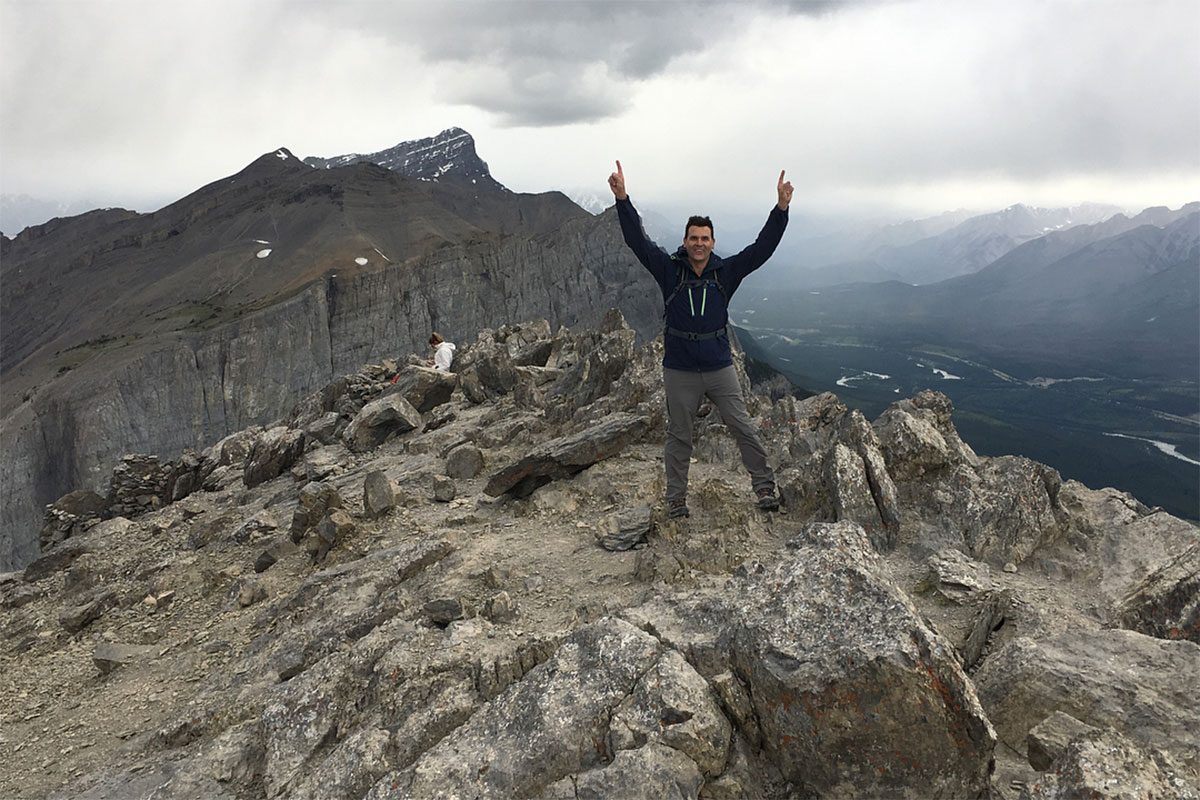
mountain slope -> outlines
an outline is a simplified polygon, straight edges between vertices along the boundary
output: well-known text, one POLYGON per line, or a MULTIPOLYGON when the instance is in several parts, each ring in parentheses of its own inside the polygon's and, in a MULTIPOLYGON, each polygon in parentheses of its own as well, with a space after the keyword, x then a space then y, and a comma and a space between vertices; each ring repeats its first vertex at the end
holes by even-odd
POLYGON ((0 524, 27 539, 46 503, 69 485, 94 486, 122 452, 141 449, 173 454, 287 412, 289 399, 367 361, 398 352, 423 352, 431 328, 459 341, 517 318, 544 318, 556 325, 598 320, 607 308, 620 305, 639 329, 651 336, 659 321, 650 280, 622 247, 612 214, 594 218, 560 194, 522 195, 457 176, 421 181, 368 162, 327 169, 313 169, 283 149, 262 156, 237 174, 213 183, 151 215, 106 210, 33 228, 3 243, 0 306, 5 327, 0 388, 4 416, 0 432, 8 459, 0 467, 0 524))

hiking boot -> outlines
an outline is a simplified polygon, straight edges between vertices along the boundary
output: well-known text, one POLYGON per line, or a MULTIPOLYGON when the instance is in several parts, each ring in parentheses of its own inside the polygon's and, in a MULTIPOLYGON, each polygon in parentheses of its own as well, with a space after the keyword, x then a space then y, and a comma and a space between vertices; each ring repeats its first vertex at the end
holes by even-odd
POLYGON ((668 518, 675 518, 690 517, 690 510, 687 505, 686 499, 680 498, 668 499, 668 518))
POLYGON ((773 487, 765 487, 756 491, 758 509, 765 511, 773 511, 778 510, 780 504, 773 487))

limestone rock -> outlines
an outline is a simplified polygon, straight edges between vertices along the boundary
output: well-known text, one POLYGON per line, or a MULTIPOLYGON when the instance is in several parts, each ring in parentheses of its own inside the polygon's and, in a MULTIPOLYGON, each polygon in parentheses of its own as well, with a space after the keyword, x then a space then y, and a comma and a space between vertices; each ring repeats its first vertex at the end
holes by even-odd
POLYGON ((257 576, 247 576, 236 581, 231 590, 231 605, 236 604, 236 607, 244 608, 267 599, 268 592, 262 581, 257 576))
POLYGON ((291 468, 304 452, 305 438, 303 432, 278 426, 263 433, 256 441, 247 458, 243 472, 243 482, 247 487, 251 488, 280 475, 291 468))
POLYGON ((332 509, 327 511, 321 522, 317 526, 315 536, 310 537, 306 543, 306 549, 313 560, 317 562, 324 560, 330 550, 345 540, 356 529, 353 520, 346 512, 340 509, 332 509))
POLYGON ((657 640, 624 622, 610 618, 577 630, 554 655, 473 715, 468 721, 426 752, 408 769, 384 777, 367 796, 373 800, 400 796, 425 797, 454 794, 481 797, 536 796, 561 779, 607 765, 621 750, 635 748, 644 736, 646 744, 673 744, 686 759, 671 768, 684 770, 676 778, 694 782, 697 765, 723 761, 729 740, 721 738, 723 718, 713 704, 703 680, 685 663, 669 657, 657 640), (623 721, 611 721, 615 711, 623 721), (710 754, 720 751, 720 760, 710 754))
POLYGON ((810 525, 792 544, 796 554, 750 582, 732 644, 735 673, 744 676, 763 735, 763 747, 784 776, 818 794, 896 795, 901 793, 931 797, 977 796, 986 794, 996 736, 947 642, 927 630, 912 602, 891 584, 862 529, 850 523, 810 525))
POLYGON ((879 436, 889 472, 899 481, 913 480, 959 464, 976 465, 979 459, 959 436, 952 423, 953 406, 949 398, 940 392, 925 390, 912 397, 894 403, 873 424, 879 436))
POLYGON ((1099 732, 1098 729, 1081 722, 1068 714, 1056 711, 1031 730, 1027 738, 1028 764, 1041 773, 1051 769, 1056 761, 1060 760, 1071 742, 1099 732))
POLYGON ((929 578, 943 598, 954 603, 963 603, 972 596, 991 589, 993 585, 990 569, 986 564, 975 561, 958 550, 948 548, 939 551, 927 559, 926 563, 929 569, 929 578))
POLYGON ((618 751, 610 764, 565 778, 553 784, 537 796, 540 800, 605 800, 609 798, 678 798, 682 800, 695 800, 705 779, 694 762, 681 753, 667 746, 656 744, 649 744, 638 748, 618 751))
POLYGON ((24 571, 24 579, 29 582, 36 582, 68 568, 77 558, 91 551, 93 546, 90 542, 76 539, 66 541, 50 549, 26 567, 24 571))
POLYGON ((443 372, 421 366, 406 366, 400 373, 397 382, 389 387, 387 394, 398 394, 414 407, 422 415, 449 401, 458 383, 458 376, 453 373, 443 372))
POLYGON ((369 518, 379 518, 390 512, 396 506, 396 499, 394 487, 386 473, 381 470, 375 470, 367 474, 364 481, 363 494, 364 511, 369 518))
POLYGON ((92 660, 102 674, 107 674, 118 668, 131 663, 138 663, 147 660, 153 652, 153 648, 142 646, 102 642, 94 648, 92 660))
POLYGON ((956 643, 964 669, 970 670, 980 661, 990 636, 1007 620, 1012 601, 1011 593, 1007 590, 990 591, 984 596, 961 642, 956 643))
POLYGON ((116 605, 118 601, 118 595, 113 590, 101 587, 90 593, 83 602, 75 606, 65 608, 61 610, 58 616, 59 622, 64 629, 70 633, 77 633, 92 622, 99 618, 108 610, 116 605))
POLYGON ((432 481, 432 485, 433 499, 438 502, 447 503, 455 499, 457 492, 455 483, 451 478, 441 475, 434 475, 432 481))
POLYGON ((644 433, 649 423, 645 417, 624 413, 613 413, 580 433, 552 440, 536 448, 523 458, 493 475, 484 490, 488 495, 497 496, 507 492, 519 497, 527 496, 539 487, 553 480, 568 477, 600 461, 618 453, 644 433))
POLYGON ((1200 716, 1200 646, 1188 641, 1167 641, 1124 630, 1070 632, 1046 639, 1017 638, 990 655, 975 676, 979 696, 1000 737, 1019 753, 1030 731, 1055 711, 1062 711, 1093 727, 1111 727, 1142 744, 1176 754, 1193 770, 1200 769, 1200 731, 1194 723, 1200 716))
POLYGON ((648 505, 627 510, 608 519, 604 530, 597 533, 598 541, 603 548, 610 551, 626 551, 645 544, 646 537, 652 529, 652 512, 648 505))
POLYGON ((445 474, 451 478, 462 479, 472 479, 482 471, 484 464, 483 453, 479 448, 469 444, 463 444, 451 450, 447 457, 445 467, 445 474))
POLYGON ((482 613, 485 618, 495 623, 502 623, 513 620, 517 614, 517 607, 508 592, 500 591, 485 602, 482 613))
POLYGON ((424 604, 423 611, 432 623, 440 627, 444 627, 450 623, 463 618, 464 610, 461 601, 457 598, 440 598, 424 604))
POLYGON ((1152 573, 1134 587, 1115 605, 1114 616, 1122 627, 1165 639, 1185 639, 1200 644, 1200 537, 1196 542, 1171 561, 1152 573))
POLYGON ((337 442, 343 427, 343 420, 337 412, 330 411, 323 414, 302 428, 307 439, 319 442, 324 445, 331 445, 337 442))
POLYGON ((289 555, 298 552, 299 548, 290 535, 278 537, 275 541, 260 553, 253 566, 255 573, 264 572, 276 563, 289 555))
POLYGON ((985 460, 977 470, 964 464, 952 467, 936 481, 925 485, 929 493, 912 502, 917 514, 931 525, 944 530, 960 541, 969 554, 994 566, 1000 566, 1007 562, 1021 563, 1039 548, 1057 541, 1063 535, 1065 516, 1060 518, 1061 508, 1057 500, 1061 479, 1056 471, 1022 457, 1004 456, 985 460))
POLYGON ((343 441, 351 451, 359 453, 369 451, 394 436, 418 429, 421 425, 420 413, 400 395, 390 395, 366 404, 350 423, 343 434, 343 441))
POLYGON ((1194 800, 1200 797, 1200 784, 1168 754, 1135 742, 1113 730, 1096 731, 1070 743, 1055 765, 1055 771, 1042 777, 1021 793, 1021 800, 1058 800, 1068 798, 1087 798, 1091 800, 1165 799, 1194 800))
POLYGON ((319 523, 329 509, 344 508, 344 502, 340 494, 332 484, 324 481, 315 481, 307 484, 299 490, 297 508, 293 515, 290 531, 291 541, 298 543, 302 541, 306 532, 319 523))

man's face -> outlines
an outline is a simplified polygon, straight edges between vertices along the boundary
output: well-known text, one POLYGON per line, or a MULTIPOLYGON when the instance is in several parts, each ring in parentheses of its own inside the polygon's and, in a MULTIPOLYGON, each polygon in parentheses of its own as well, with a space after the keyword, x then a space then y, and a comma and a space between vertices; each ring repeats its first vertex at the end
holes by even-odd
POLYGON ((695 226, 688 226, 686 233, 684 243, 690 261, 694 264, 703 264, 708 260, 715 243, 711 229, 707 227, 695 226))

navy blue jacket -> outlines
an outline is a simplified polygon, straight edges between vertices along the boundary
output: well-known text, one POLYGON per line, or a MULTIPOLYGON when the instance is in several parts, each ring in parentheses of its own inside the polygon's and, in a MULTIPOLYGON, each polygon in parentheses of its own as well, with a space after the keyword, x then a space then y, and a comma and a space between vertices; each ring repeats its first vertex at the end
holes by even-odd
MULTIPOLYGON (((658 283, 665 302, 675 292, 665 310, 665 327, 679 331, 702 334, 723 330, 728 323, 727 303, 744 278, 768 260, 780 242, 787 225, 788 213, 773 205, 767 221, 754 243, 735 255, 722 259, 713 252, 702 275, 697 278, 682 245, 672 256, 647 237, 639 216, 630 199, 616 201, 617 212, 625 242, 658 283), (698 281, 706 285, 688 287, 676 292, 681 280, 698 281)), ((730 366, 732 359, 728 337, 724 335, 695 341, 665 332, 663 367, 677 370, 710 371, 730 366)))

